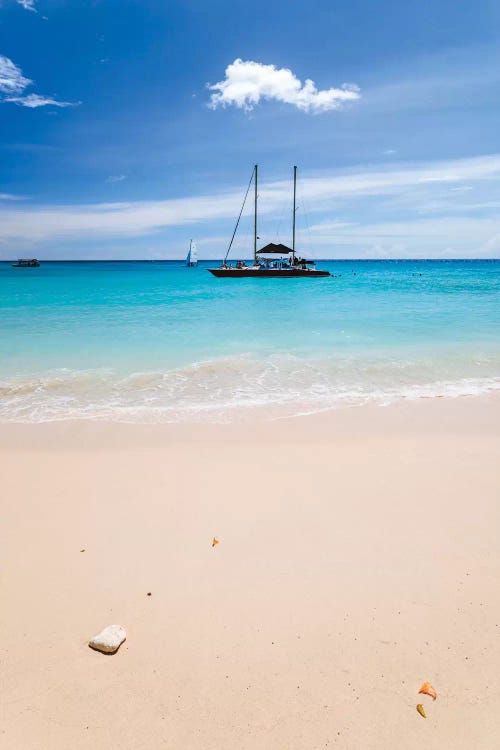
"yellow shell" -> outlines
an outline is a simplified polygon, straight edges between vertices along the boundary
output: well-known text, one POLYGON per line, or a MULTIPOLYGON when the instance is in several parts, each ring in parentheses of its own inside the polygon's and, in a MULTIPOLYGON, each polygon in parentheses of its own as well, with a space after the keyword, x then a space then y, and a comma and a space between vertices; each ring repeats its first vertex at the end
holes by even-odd
POLYGON ((416 708, 419 714, 424 718, 426 718, 426 715, 423 707, 422 704, 417 704, 416 708))

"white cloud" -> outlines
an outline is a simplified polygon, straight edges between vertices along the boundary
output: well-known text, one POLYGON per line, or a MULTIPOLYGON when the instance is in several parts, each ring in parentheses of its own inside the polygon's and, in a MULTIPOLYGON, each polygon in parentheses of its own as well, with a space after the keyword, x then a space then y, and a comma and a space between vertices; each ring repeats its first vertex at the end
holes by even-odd
POLYGON ((26 200, 25 196, 22 196, 5 193, 0 193, 0 200, 7 201, 11 201, 26 200))
POLYGON ((15 94, 22 93, 26 87, 30 85, 32 81, 24 77, 20 68, 8 58, 0 54, 0 94, 15 94))
POLYGON ((214 109, 220 106, 224 107, 230 105, 249 111, 262 100, 274 100, 292 105, 303 111, 316 113, 339 109, 343 104, 360 98, 359 88, 354 85, 344 84, 339 88, 333 88, 318 90, 312 80, 307 79, 304 84, 288 69, 251 61, 236 60, 226 67, 224 80, 208 86, 212 92, 209 106, 214 109))
POLYGON ((18 4, 22 5, 23 8, 30 11, 37 12, 35 6, 35 0, 17 0, 18 4))
POLYGON ((308 200, 329 200, 333 198, 343 198, 356 195, 386 195, 397 194, 409 188, 413 188, 446 184, 457 184, 467 181, 480 181, 500 178, 500 153, 489 156, 433 163, 422 165, 416 164, 392 166, 387 169, 357 171, 351 170, 344 174, 325 177, 306 178, 302 180, 303 190, 308 200))
POLYGON ((29 108, 37 108, 49 105, 59 107, 79 106, 80 102, 69 102, 59 101, 51 97, 34 94, 24 95, 24 90, 34 82, 22 75, 22 71, 13 61, 0 54, 0 103, 12 103, 29 108))
MULTIPOLYGON (((415 197, 420 201, 432 199, 439 192, 461 185, 474 186, 474 190, 488 195, 491 202, 495 203, 495 191, 500 195, 500 153, 491 156, 425 164, 400 165, 378 170, 360 169, 325 175, 304 177, 299 180, 299 207, 306 199, 308 212, 316 217, 311 227, 312 247, 305 246, 306 236, 301 241, 305 254, 321 254, 325 257, 342 254, 342 248, 351 247, 359 254, 376 253, 391 257, 427 256, 438 257, 446 251, 464 257, 493 255, 496 251, 492 239, 500 234, 500 221, 497 207, 493 204, 490 216, 469 216, 467 205, 463 205, 463 215, 458 215, 458 193, 453 194, 452 209, 444 205, 441 216, 420 217, 415 197)), ((60 240, 83 241, 87 244, 117 237, 122 239, 146 236, 167 228, 194 226, 204 225, 210 230, 230 232, 241 204, 241 188, 223 193, 158 201, 139 201, 76 205, 33 206, 7 205, 0 209, 0 242, 56 242, 60 240)), ((283 205, 291 200, 291 185, 289 181, 261 182, 259 205, 262 231, 282 214, 283 205)))
POLYGON ((14 103, 29 108, 36 108, 50 105, 62 108, 74 106, 79 106, 80 102, 71 102, 59 101, 52 98, 43 96, 36 94, 29 94, 29 95, 18 97, 6 97, 3 101, 14 103))
POLYGON ((311 248, 315 248, 315 257, 343 257, 420 258, 438 257, 449 258, 498 258, 500 231, 500 221, 496 218, 459 217, 446 215, 435 219, 400 220, 340 226, 327 222, 310 226, 311 239, 311 248))
POLYGON ((115 183, 123 181, 127 179, 126 175, 121 174, 119 175, 111 175, 106 178, 106 183, 115 183))

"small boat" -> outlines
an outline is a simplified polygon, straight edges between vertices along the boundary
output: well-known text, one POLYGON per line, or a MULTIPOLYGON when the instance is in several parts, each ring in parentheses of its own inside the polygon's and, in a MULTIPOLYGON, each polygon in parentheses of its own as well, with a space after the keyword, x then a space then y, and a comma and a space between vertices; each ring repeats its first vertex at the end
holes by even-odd
POLYGON ((189 250, 186 259, 186 266, 193 267, 197 266, 198 262, 197 251, 196 245, 191 238, 189 250))
POLYGON ((305 277, 309 278, 326 277, 331 275, 329 271, 316 269, 314 261, 306 260, 297 256, 295 248, 296 225, 296 193, 297 167, 294 165, 293 180, 293 205, 292 248, 282 244, 270 243, 261 249, 257 249, 257 238, 258 165, 255 165, 226 255, 220 267, 206 269, 218 278, 290 278, 305 277), (252 265, 248 265, 243 261, 237 261, 234 267, 226 262, 240 221, 252 181, 254 182, 254 260, 252 265))
POLYGON ((39 261, 35 258, 31 258, 33 259, 20 259, 15 263, 11 264, 13 268, 24 267, 28 267, 32 268, 35 267, 39 267, 40 265, 39 261))

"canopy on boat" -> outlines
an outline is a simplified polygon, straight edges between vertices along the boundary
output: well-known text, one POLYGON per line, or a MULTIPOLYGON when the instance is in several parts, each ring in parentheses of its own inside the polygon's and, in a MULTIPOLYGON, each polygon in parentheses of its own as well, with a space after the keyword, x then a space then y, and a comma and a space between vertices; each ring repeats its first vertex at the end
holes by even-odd
POLYGON ((269 244, 262 248, 257 251, 258 254, 272 254, 287 255, 292 253, 292 249, 286 246, 281 243, 277 244, 273 243, 269 243, 269 244))

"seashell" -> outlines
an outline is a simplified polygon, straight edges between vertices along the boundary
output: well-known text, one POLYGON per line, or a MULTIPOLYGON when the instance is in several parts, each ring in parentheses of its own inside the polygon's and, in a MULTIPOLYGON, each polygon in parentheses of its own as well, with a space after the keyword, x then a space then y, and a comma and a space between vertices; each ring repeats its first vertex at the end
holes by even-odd
POLYGON ((437 694, 431 683, 427 682, 424 682, 421 687, 419 691, 419 694, 425 694, 430 696, 434 700, 436 700, 437 696, 437 694))
POLYGON ((422 704, 417 704, 416 708, 418 712, 423 718, 427 718, 423 707, 422 704))
POLYGON ((214 536, 212 543, 212 547, 215 547, 218 543, 219 545, 219 542, 214 536))

